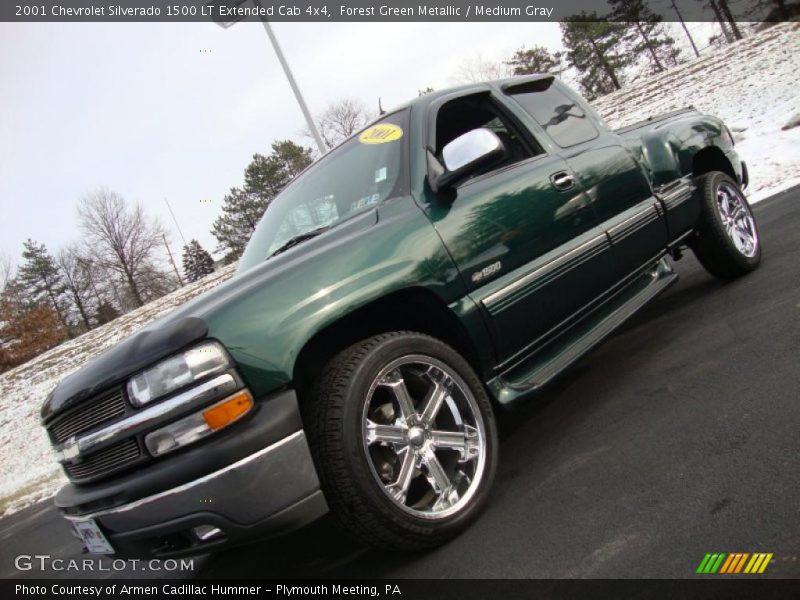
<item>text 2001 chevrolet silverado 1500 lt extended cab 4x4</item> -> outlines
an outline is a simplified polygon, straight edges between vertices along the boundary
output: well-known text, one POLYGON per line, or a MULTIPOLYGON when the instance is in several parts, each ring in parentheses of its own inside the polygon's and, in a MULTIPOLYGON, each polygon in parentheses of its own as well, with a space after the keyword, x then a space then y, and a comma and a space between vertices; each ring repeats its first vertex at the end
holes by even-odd
POLYGON ((538 75, 481 84, 425 95, 382 117, 310 166, 269 205, 231 280, 146 327, 62 380, 43 405, 42 417, 70 483, 58 492, 56 504, 93 552, 145 556, 171 556, 202 551, 294 529, 330 511, 351 533, 377 546, 409 549, 440 544, 464 528, 487 502, 497 459, 494 411, 531 396, 676 279, 668 261, 688 245, 711 274, 730 280, 758 267, 761 241, 743 192, 748 176, 723 122, 689 108, 613 133, 582 99, 552 76, 538 75))

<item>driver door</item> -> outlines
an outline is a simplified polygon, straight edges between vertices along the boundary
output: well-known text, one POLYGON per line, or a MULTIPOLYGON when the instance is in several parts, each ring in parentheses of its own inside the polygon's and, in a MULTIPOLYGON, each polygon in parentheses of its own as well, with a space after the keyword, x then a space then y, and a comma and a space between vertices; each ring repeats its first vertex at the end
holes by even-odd
POLYGON ((577 312, 606 288, 610 257, 608 239, 569 166, 559 155, 546 153, 533 137, 490 94, 468 95, 448 101, 438 109, 436 120, 436 155, 451 140, 474 128, 485 127, 495 132, 507 147, 507 157, 503 162, 444 193, 430 194, 428 214, 455 261, 472 298, 485 309, 500 364, 512 362, 545 343, 565 327, 577 312))

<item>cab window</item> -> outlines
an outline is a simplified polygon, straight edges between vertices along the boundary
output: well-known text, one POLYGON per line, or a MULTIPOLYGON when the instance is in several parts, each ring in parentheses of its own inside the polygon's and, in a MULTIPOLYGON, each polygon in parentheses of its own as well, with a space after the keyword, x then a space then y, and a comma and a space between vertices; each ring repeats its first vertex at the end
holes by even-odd
POLYGON ((572 98, 554 84, 553 78, 525 83, 508 89, 506 93, 517 102, 531 115, 557 145, 563 148, 567 148, 594 139, 598 136, 598 132, 585 110, 572 98))
POLYGON ((499 137, 506 151, 504 159, 492 165, 484 171, 475 175, 480 175, 499 170, 545 152, 538 144, 532 143, 522 135, 518 127, 491 99, 487 92, 455 99, 443 105, 438 111, 436 121, 436 155, 441 161, 443 147, 461 135, 477 128, 487 128, 499 137))

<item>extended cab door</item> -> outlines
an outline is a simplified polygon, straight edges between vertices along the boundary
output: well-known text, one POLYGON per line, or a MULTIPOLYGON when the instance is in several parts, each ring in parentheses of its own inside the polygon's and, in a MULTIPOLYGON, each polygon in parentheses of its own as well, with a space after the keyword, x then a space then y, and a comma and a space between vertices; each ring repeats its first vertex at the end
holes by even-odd
POLYGON ((439 156, 445 144, 472 129, 484 127, 494 130, 507 149, 507 157, 503 162, 444 193, 428 192, 428 214, 452 256, 473 299, 485 309, 500 364, 507 363, 525 355, 557 334, 582 307, 608 287, 611 260, 608 253, 610 245, 567 162, 556 154, 548 152, 493 94, 488 91, 445 98, 431 110, 428 146, 439 156))
POLYGON ((632 153, 619 137, 609 131, 597 113, 569 88, 553 78, 547 78, 504 87, 504 93, 520 105, 538 124, 558 149, 558 153, 577 176, 590 204, 609 236, 613 246, 614 266, 614 278, 620 281, 633 274, 663 251, 668 241, 668 230, 661 203, 653 194, 648 178, 632 153))

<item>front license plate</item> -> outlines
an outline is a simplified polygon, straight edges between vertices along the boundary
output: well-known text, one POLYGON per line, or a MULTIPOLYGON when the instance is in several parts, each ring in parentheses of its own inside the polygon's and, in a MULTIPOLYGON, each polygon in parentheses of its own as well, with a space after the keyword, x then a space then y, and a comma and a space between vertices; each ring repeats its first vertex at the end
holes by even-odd
POLYGON ((88 552, 94 554, 113 554, 115 551, 93 519, 89 519, 82 521, 73 521, 72 524, 74 529, 78 535, 83 541, 88 552))

